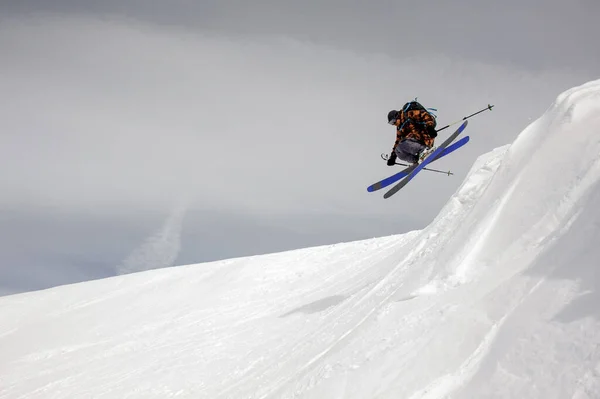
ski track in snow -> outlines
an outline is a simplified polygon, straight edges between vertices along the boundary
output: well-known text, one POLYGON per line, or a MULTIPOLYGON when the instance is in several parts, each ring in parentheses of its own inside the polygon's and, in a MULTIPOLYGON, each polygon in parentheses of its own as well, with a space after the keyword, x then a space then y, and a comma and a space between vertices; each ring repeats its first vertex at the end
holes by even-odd
POLYGON ((478 368, 479 364, 487 354, 498 332, 503 325, 505 321, 521 303, 523 303, 527 296, 533 293, 545 280, 540 278, 540 280, 529 292, 529 293, 520 299, 518 304, 514 306, 497 322, 492 325, 489 331, 483 338, 475 350, 458 368, 455 372, 443 376, 437 379, 421 391, 417 392, 410 397, 410 399, 441 399, 446 398, 454 391, 469 380, 474 375, 478 368))
MULTIPOLYGON (((561 93, 545 114, 525 129, 513 143, 479 157, 461 186, 427 228, 407 234, 271 254, 150 271, 0 298, 0 398, 109 397, 152 398, 379 398, 433 399, 482 397, 575 398, 600 398, 600 313, 580 299, 598 296, 592 266, 597 265, 596 232, 600 227, 600 212, 596 212, 600 175, 600 80, 561 93), (564 159, 555 159, 558 150, 564 159)), ((144 259, 126 270, 134 271, 174 258, 185 208, 171 214, 160 234, 134 252, 131 259, 144 259)))

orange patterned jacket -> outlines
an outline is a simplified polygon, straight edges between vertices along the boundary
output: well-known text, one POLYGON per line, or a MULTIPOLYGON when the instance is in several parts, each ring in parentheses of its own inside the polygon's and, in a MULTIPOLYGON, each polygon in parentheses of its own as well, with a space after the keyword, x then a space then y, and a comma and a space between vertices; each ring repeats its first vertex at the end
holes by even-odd
POLYGON ((396 135, 396 139, 392 150, 392 154, 401 140, 410 138, 419 142, 429 147, 432 147, 434 143, 434 137, 432 137, 428 134, 428 130, 435 127, 437 123, 433 115, 423 108, 405 110, 400 111, 400 117, 396 123, 397 128, 396 135))

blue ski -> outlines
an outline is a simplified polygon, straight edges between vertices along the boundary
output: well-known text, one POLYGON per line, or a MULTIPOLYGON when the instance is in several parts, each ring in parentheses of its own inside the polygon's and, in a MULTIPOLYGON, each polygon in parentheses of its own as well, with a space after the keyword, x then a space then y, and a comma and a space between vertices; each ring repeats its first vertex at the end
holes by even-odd
POLYGON ((412 180, 416 174, 417 174, 426 166, 430 163, 434 161, 450 144, 466 127, 468 123, 468 120, 464 120, 466 121, 449 137, 431 154, 417 166, 403 179, 399 183, 392 187, 389 191, 384 194, 384 198, 389 198, 397 192, 412 180))
MULTIPOLYGON (((409 175, 416 166, 412 165, 395 174, 384 179, 378 182, 373 184, 367 188, 367 192, 373 192, 388 186, 405 177, 409 175)), ((459 148, 465 145, 469 140, 469 136, 467 136, 452 144, 445 148, 432 162, 436 161, 441 158, 449 154, 459 148)))

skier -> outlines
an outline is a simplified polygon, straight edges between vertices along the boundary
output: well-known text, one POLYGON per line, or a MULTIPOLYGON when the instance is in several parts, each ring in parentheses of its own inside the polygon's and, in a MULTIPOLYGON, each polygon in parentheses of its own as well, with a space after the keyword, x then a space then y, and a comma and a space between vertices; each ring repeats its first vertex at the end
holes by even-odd
POLYGON ((436 149, 433 148, 434 140, 437 135, 435 128, 437 123, 435 117, 419 103, 415 100, 405 104, 402 110, 393 110, 388 113, 388 123, 392 125, 396 126, 396 139, 391 153, 386 165, 393 166, 397 158, 412 164, 418 164, 429 154, 436 149))

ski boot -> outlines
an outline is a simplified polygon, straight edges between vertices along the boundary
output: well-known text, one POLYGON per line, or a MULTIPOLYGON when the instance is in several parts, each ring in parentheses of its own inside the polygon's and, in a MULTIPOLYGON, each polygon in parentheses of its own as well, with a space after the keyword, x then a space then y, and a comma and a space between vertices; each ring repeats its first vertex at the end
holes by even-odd
POLYGON ((424 150, 419 154, 418 164, 422 163, 425 159, 437 149, 437 147, 432 147, 424 150))

